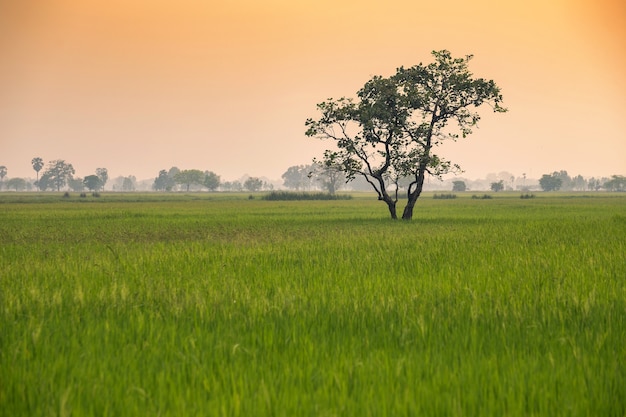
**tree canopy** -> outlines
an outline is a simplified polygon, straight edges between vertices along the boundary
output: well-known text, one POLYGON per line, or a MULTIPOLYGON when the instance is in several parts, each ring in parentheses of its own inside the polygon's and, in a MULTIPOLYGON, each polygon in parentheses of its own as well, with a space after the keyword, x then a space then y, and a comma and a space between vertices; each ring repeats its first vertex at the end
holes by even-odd
POLYGON ((433 51, 434 62, 406 68, 400 67, 391 77, 373 76, 357 94, 357 101, 351 98, 329 99, 317 105, 321 117, 306 120, 307 136, 332 140, 337 147, 325 151, 322 162, 326 166, 340 167, 349 181, 361 175, 373 188, 380 199, 387 204, 391 216, 395 220, 400 178, 407 177, 412 178, 406 190, 407 200, 402 219, 412 219, 414 206, 422 191, 425 176, 429 174, 437 177, 461 168, 434 153, 434 148, 447 140, 453 140, 468 136, 481 118, 475 109, 486 103, 496 112, 504 112, 500 90, 493 80, 474 78, 468 68, 472 55, 461 58, 453 58, 448 50, 433 51))

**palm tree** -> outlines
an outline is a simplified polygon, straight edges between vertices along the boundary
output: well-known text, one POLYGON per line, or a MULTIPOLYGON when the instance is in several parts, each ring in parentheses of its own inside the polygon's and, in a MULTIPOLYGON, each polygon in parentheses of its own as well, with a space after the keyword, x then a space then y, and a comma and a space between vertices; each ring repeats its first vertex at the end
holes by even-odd
POLYGON ((38 175, 40 170, 41 170, 44 165, 43 159, 39 157, 36 157, 32 159, 31 163, 33 167, 37 174, 37 183, 39 182, 39 178, 38 175))

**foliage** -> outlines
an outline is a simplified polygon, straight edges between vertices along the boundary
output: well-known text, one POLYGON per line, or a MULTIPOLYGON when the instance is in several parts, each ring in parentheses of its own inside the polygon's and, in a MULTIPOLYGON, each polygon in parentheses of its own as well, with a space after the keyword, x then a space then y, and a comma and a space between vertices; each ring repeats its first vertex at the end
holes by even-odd
POLYGON ((453 181, 453 187, 452 191, 458 192, 462 192, 466 191, 467 187, 465 182, 460 180, 456 180, 458 181, 453 181))
POLYGON ((522 199, 530 199, 535 198, 535 195, 534 194, 530 194, 526 193, 527 194, 523 194, 519 197, 522 199))
POLYGON ((25 179, 17 177, 8 180, 6 183, 7 188, 12 189, 14 189, 16 192, 24 190, 27 186, 27 183, 25 179))
POLYGON ((473 78, 468 68, 471 56, 453 59, 449 51, 433 51, 434 62, 427 65, 421 64, 408 68, 399 68, 395 75, 387 78, 376 76, 369 80, 357 94, 358 101, 349 98, 331 99, 317 105, 322 116, 318 119, 307 119, 306 124, 308 136, 332 140, 338 148, 325 151, 322 163, 328 166, 340 166, 349 181, 358 176, 364 177, 377 193, 379 198, 387 204, 391 217, 396 218, 396 204, 398 200, 398 180, 403 177, 411 177, 412 181, 407 189, 407 199, 402 218, 411 220, 415 203, 422 192, 425 176, 429 174, 438 177, 448 172, 459 170, 457 166, 435 154, 434 149, 446 140, 454 140, 469 135, 481 117, 473 109, 487 103, 497 112, 503 112, 501 91, 492 80, 487 81, 481 78, 473 78), (388 181, 396 186, 391 190, 387 188, 388 181), (456 123, 456 129, 450 127, 452 123, 456 123))
POLYGON ((263 197, 264 200, 277 201, 304 200, 347 200, 352 198, 352 196, 345 194, 340 195, 320 192, 313 193, 309 192, 276 191, 273 191, 263 197))
POLYGON ((31 164, 33 168, 36 172, 37 178, 37 183, 39 180, 39 173, 41 169, 42 169, 44 165, 44 160, 40 157, 35 157, 31 160, 31 164))
POLYGON ((310 189, 312 185, 312 176, 315 170, 314 166, 310 165, 296 165, 288 168, 286 172, 281 175, 281 177, 283 180, 283 185, 289 189, 293 189, 297 191, 310 189))
POLYGON ((73 178, 75 171, 72 165, 67 163, 63 160, 52 160, 48 165, 38 182, 39 188, 43 191, 49 188, 54 188, 58 191, 65 187, 68 181, 73 178))
POLYGON ((220 176, 219 176, 215 173, 211 171, 205 171, 204 173, 205 177, 203 182, 203 186, 207 188, 210 191, 215 191, 220 185, 220 180, 221 182, 220 176))
POLYGON ((83 180, 84 185, 91 191, 94 192, 100 190, 104 185, 104 184, 100 176, 96 175, 88 175, 90 176, 86 176, 83 180))
POLYGON ((164 191, 168 190, 168 179, 169 181, 168 172, 165 170, 160 170, 158 175, 155 179, 152 188, 156 191, 164 191))
POLYGON ((109 178, 108 175, 108 170, 105 168, 97 168, 95 172, 96 172, 96 176, 100 179, 101 184, 100 186, 103 190, 109 178))
POLYGON ((68 180, 68 185, 71 190, 77 192, 81 192, 85 189, 85 185, 82 178, 77 177, 73 177, 69 179, 68 180))
POLYGON ((6 166, 0 166, 0 190, 2 185, 2 184, 7 173, 8 172, 6 166))
POLYGON ((622 416, 626 414, 626 300, 624 251, 626 243, 625 195, 584 198, 541 197, 529 204, 516 198, 500 198, 488 204, 462 197, 446 204, 427 198, 421 202, 419 224, 385 222, 376 200, 273 202, 246 199, 218 200, 213 196, 146 195, 156 203, 115 201, 132 195, 106 195, 99 201, 72 199, 61 202, 58 194, 51 194, 52 203, 40 203, 45 194, 19 195, 12 193, 1 198, 39 203, 2 203, 0 266, 0 415, 7 416, 197 416, 335 416, 521 416, 622 416))
POLYGON ((135 183, 136 185, 136 178, 131 175, 126 177, 122 177, 122 181, 121 190, 125 192, 134 191, 136 188, 135 183))
POLYGON ((557 191, 560 189, 563 182, 562 176, 559 172, 555 172, 551 175, 545 174, 540 178, 539 183, 543 191, 557 191))
POLYGON ((455 199, 458 197, 454 194, 436 194, 436 192, 433 196, 433 199, 455 199))
POLYGON ((604 183, 604 188, 609 191, 626 191, 626 176, 617 175, 613 175, 611 180, 608 181, 604 183))
POLYGON ((471 199, 492 199, 492 196, 488 194, 483 194, 482 196, 476 195, 472 195, 471 199))
POLYGON ((189 170, 184 170, 180 171, 174 175, 174 181, 178 184, 185 185, 187 193, 189 190, 191 185, 203 185, 205 178, 205 174, 201 170, 195 169, 191 169, 189 170))
POLYGON ((502 191, 504 188, 504 182, 503 180, 499 180, 501 181, 491 183, 490 188, 492 191, 497 192, 502 191))
POLYGON ((251 192, 255 192, 260 190, 263 186, 263 182, 260 178, 254 177, 251 177, 247 178, 243 185, 243 187, 247 190, 251 192))
POLYGON ((313 164, 314 170, 313 172, 316 177, 316 179, 322 186, 325 189, 331 194, 335 194, 346 181, 346 176, 341 166, 336 164, 330 164, 317 162, 313 164))

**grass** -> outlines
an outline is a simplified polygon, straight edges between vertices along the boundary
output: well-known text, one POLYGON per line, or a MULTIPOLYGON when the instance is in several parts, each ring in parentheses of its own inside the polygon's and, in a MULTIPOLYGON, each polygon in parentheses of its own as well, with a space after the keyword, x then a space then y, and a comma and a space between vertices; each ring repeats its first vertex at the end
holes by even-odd
POLYGON ((413 223, 389 221, 383 204, 366 195, 340 201, 264 201, 243 195, 133 195, 124 197, 105 193, 98 199, 3 195, 0 203, 0 416, 214 415, 218 416, 517 415, 626 415, 626 197, 617 195, 589 198, 541 194, 531 200, 521 200, 518 193, 494 195, 492 200, 473 200, 463 192, 455 200, 420 199, 413 223))

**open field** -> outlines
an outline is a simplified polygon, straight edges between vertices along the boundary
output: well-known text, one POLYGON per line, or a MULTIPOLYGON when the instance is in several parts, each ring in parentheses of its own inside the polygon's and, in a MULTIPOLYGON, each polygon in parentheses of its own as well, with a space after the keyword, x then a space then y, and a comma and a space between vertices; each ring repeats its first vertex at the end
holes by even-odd
POLYGON ((97 199, 8 193, 0 198, 0 416, 440 416, 463 415, 626 416, 626 195, 539 195, 522 201, 518 193, 496 195, 492 200, 472 200, 467 192, 452 200, 419 199, 413 222, 389 221, 386 206, 369 196, 340 201, 262 201, 244 194, 107 195, 97 199))

